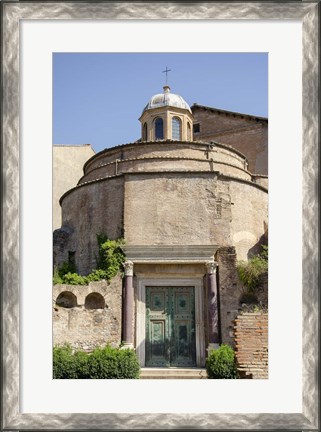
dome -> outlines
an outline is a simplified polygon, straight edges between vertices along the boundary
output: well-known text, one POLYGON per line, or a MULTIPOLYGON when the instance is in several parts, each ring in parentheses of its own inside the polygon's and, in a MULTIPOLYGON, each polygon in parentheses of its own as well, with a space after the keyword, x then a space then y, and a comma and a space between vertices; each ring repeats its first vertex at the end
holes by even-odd
POLYGON ((147 110, 165 106, 170 106, 188 110, 191 114, 191 109, 187 103, 181 96, 176 94, 170 93, 170 88, 167 84, 163 87, 164 91, 165 92, 161 94, 157 94, 153 96, 152 97, 145 107, 143 111, 143 113, 147 110))

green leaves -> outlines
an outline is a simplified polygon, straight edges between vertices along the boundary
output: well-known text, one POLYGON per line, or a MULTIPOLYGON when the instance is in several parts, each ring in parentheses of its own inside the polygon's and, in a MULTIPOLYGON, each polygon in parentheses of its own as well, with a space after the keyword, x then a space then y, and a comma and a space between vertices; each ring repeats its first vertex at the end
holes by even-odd
POLYGON ((97 240, 99 248, 98 253, 98 257, 96 257, 97 269, 93 270, 90 274, 83 276, 76 273, 76 268, 74 264, 65 262, 59 269, 55 269, 54 272, 53 284, 83 285, 87 285, 93 281, 99 281, 104 279, 109 281, 116 276, 118 272, 122 272, 122 266, 126 256, 120 247, 125 244, 123 239, 110 240, 103 234, 97 234, 97 240))
POLYGON ((260 283, 260 277, 268 271, 268 246, 262 246, 262 250, 261 254, 253 256, 248 262, 242 261, 238 262, 237 268, 238 274, 241 281, 246 288, 246 293, 251 294, 255 294, 258 287, 260 283))
POLYGON ((207 374, 209 379, 234 379, 238 378, 238 374, 235 361, 235 357, 234 350, 230 346, 222 344, 218 349, 211 351, 206 361, 206 366, 207 374))
POLYGON ((63 347, 54 347, 53 354, 53 379, 132 379, 139 378, 140 368, 138 359, 133 349, 119 349, 108 346, 101 348, 97 348, 90 354, 80 351, 73 353, 68 345, 63 347))
POLYGON ((99 251, 97 260, 97 269, 103 270, 105 273, 105 278, 108 280, 112 279, 122 269, 122 265, 125 260, 125 255, 121 248, 122 245, 124 245, 124 239, 109 240, 106 236, 102 234, 98 234, 97 239, 99 247, 99 251))

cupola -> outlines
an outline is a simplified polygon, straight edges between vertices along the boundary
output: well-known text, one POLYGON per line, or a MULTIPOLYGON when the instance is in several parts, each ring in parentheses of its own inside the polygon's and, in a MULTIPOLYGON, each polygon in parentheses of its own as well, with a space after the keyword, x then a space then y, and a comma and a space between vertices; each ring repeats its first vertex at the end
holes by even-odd
POLYGON ((179 95, 170 92, 170 87, 167 85, 163 86, 164 93, 153 95, 144 108, 141 116, 139 119, 142 126, 142 141, 170 140, 187 141, 193 141, 192 131, 193 119, 192 112, 186 101, 179 95))

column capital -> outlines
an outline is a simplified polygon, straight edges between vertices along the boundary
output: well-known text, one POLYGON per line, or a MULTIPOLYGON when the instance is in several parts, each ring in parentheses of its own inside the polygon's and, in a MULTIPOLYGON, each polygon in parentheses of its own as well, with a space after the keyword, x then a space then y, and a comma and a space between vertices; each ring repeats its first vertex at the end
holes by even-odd
POLYGON ((210 274, 216 273, 217 266, 218 266, 217 262, 216 262, 213 260, 206 262, 207 273, 210 274))
POLYGON ((133 271, 134 263, 131 261, 128 260, 124 262, 123 265, 125 273, 125 276, 133 276, 133 271))

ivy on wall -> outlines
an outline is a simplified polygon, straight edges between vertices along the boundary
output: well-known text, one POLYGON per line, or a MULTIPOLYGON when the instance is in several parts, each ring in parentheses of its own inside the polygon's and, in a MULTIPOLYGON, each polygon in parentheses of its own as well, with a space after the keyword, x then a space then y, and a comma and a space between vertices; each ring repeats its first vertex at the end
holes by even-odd
POLYGON ((89 282, 104 280, 110 281, 118 272, 122 272, 122 267, 125 260, 125 255, 122 249, 124 244, 124 240, 120 238, 115 240, 109 240, 105 234, 97 234, 98 250, 98 257, 96 257, 97 267, 92 272, 85 276, 79 275, 76 271, 76 267, 74 262, 64 262, 60 268, 54 268, 53 284, 85 285, 89 284, 89 282))

